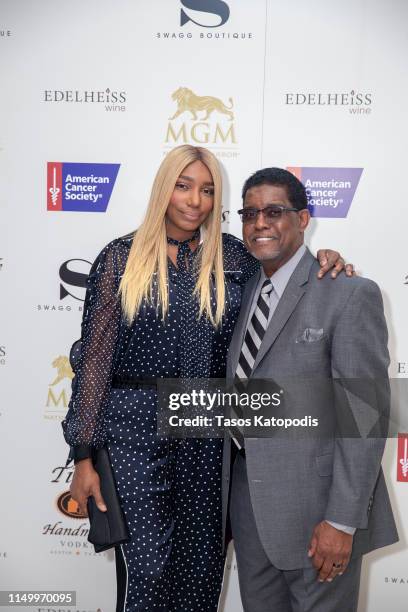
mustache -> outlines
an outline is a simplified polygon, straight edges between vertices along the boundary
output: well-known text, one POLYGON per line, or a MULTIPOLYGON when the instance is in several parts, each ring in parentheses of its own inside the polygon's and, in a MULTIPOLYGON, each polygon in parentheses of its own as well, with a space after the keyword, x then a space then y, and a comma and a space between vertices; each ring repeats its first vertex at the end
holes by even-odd
POLYGON ((251 235, 249 238, 250 241, 255 241, 259 239, 267 239, 278 240, 278 237, 274 235, 256 234, 255 235, 251 235))

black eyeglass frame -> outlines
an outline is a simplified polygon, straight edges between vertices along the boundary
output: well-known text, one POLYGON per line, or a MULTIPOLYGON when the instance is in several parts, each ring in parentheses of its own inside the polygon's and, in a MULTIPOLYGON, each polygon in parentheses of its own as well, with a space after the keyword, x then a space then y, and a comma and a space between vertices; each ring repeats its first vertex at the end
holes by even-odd
POLYGON ((275 217, 270 217, 266 213, 265 217, 268 221, 272 221, 280 219, 284 211, 289 212, 300 212, 301 209, 293 208, 289 208, 282 205, 269 205, 261 209, 256 208, 248 207, 241 209, 236 212, 240 215, 242 223, 255 222, 259 214, 269 210, 280 213, 275 217), (250 211, 255 213, 254 217, 249 219, 244 219, 244 211, 250 211))

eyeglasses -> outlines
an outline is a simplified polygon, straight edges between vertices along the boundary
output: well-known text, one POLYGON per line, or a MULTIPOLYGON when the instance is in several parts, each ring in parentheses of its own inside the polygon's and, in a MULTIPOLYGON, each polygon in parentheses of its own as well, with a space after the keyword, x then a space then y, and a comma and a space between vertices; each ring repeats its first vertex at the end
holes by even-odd
POLYGON ((249 207, 238 210, 238 214, 239 214, 243 223, 254 223, 257 219, 259 213, 263 213, 265 220, 269 222, 273 222, 279 220, 282 216, 283 212, 299 212, 298 208, 290 208, 280 205, 270 205, 262 209, 254 208, 249 207))

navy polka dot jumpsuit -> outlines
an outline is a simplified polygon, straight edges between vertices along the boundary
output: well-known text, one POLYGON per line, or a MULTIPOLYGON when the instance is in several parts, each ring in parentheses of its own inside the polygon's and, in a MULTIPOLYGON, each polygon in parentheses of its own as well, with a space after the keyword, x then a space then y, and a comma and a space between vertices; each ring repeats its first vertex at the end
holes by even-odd
MULTIPOLYGON (((222 583, 224 561, 221 518, 221 469, 223 440, 219 439, 175 439, 159 437, 157 433, 157 392, 152 388, 114 388, 111 378, 177 378, 182 370, 180 357, 183 332, 182 299, 179 271, 168 259, 169 309, 165 323, 152 305, 144 304, 132 325, 127 325, 123 318, 117 292, 134 236, 130 235, 110 242, 97 258, 88 280, 87 308, 83 318, 81 352, 76 368, 67 426, 69 443, 79 449, 108 445, 121 501, 131 533, 131 541, 116 550, 116 556, 126 568, 126 584, 118 599, 118 609, 127 612, 151 611, 170 612, 216 612, 222 583)), ((248 254, 241 241, 231 235, 223 234, 223 248, 226 289, 226 309, 222 327, 207 326, 206 337, 210 355, 204 355, 210 365, 209 376, 220 378, 225 376, 227 349, 239 311, 242 286, 257 269, 258 263, 248 254)), ((198 367, 206 348, 192 341, 184 350, 198 367)))

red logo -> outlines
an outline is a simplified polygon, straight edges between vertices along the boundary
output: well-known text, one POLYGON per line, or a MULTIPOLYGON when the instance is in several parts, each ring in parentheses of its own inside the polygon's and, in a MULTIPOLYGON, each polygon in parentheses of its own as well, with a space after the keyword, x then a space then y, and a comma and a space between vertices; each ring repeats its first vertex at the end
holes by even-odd
POLYGON ((397 481, 402 482, 408 482, 408 433, 398 433, 398 448, 397 471, 397 481))
POLYGON ((62 211, 62 162, 47 162, 47 211, 62 211))

